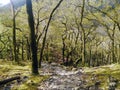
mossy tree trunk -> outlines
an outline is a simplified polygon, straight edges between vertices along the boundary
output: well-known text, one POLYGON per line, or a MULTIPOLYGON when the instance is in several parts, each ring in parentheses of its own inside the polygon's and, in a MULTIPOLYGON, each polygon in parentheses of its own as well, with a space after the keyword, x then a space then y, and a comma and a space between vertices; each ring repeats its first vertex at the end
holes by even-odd
POLYGON ((12 13, 13 18, 12 19, 13 25, 12 30, 13 28, 13 49, 14 59, 17 63, 18 62, 17 58, 16 47, 16 18, 14 5, 12 0, 10 0, 12 13))
POLYGON ((89 50, 89 63, 88 64, 90 68, 92 64, 92 48, 91 43, 90 41, 89 50))
POLYGON ((85 45, 86 47, 85 38, 85 30, 83 26, 83 20, 84 14, 85 4, 85 0, 81 1, 84 3, 82 3, 81 12, 81 19, 80 17, 81 21, 80 19, 80 25, 82 32, 82 65, 86 64, 85 63, 85 56, 86 52, 85 54, 86 49, 85 45))
POLYGON ((65 39, 66 38, 62 37, 62 45, 63 43, 62 52, 62 56, 63 64, 65 61, 65 45, 66 47, 65 43, 65 39))
POLYGON ((30 45, 28 37, 26 37, 26 47, 27 51, 26 49, 27 60, 30 60, 31 58, 31 52, 30 45))
POLYGON ((120 43, 119 45, 118 56, 119 58, 118 59, 119 61, 118 62, 120 63, 120 43))
POLYGON ((116 62, 115 53, 115 23, 112 31, 112 39, 111 37, 112 43, 112 58, 114 64, 116 62))
POLYGON ((22 47, 22 54, 21 55, 23 61, 24 59, 24 41, 22 36, 22 43, 21 41, 22 47))
POLYGON ((32 8, 32 1, 30 0, 26 0, 26 6, 28 17, 28 21, 30 29, 30 42, 32 57, 32 73, 34 74, 38 74, 38 66, 37 53, 37 49, 36 42, 35 33, 34 20, 32 8))

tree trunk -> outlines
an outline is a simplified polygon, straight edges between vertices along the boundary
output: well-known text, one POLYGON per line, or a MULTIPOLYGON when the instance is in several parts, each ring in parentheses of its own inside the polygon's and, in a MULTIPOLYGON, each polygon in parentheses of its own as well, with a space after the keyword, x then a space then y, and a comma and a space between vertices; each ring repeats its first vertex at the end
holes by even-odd
POLYGON ((120 62, 120 45, 119 43, 118 55, 119 59, 118 57, 119 62, 118 60, 119 64, 120 62))
POLYGON ((90 42, 89 51, 89 67, 91 67, 92 63, 92 47, 90 42))
POLYGON ((116 63, 115 52, 115 24, 112 31, 112 57, 113 63, 116 63))
POLYGON ((49 17, 49 19, 45 29, 45 34, 43 40, 42 46, 40 54, 39 67, 41 67, 41 63, 43 58, 43 54, 46 41, 46 39, 48 31, 49 26, 54 13, 58 7, 59 7, 63 0, 60 0, 59 2, 52 11, 49 17))
POLYGON ((83 0, 81 10, 81 19, 80 17, 81 21, 80 19, 80 24, 82 32, 82 63, 83 67, 85 63, 85 49, 86 49, 85 45, 86 47, 85 42, 85 31, 83 25, 83 19, 85 6, 85 0, 83 0))
POLYGON ((65 61, 65 43, 64 38, 62 38, 62 42, 63 46, 62 50, 62 54, 63 64, 65 61))
POLYGON ((16 24, 15 11, 14 5, 12 0, 10 0, 11 6, 13 17, 12 22, 13 20, 13 28, 12 26, 13 30, 13 53, 14 51, 13 55, 14 53, 14 59, 17 63, 18 62, 17 58, 16 47, 16 24))
POLYGON ((96 40, 95 51, 96 52, 95 55, 96 58, 95 59, 96 65, 94 66, 98 66, 99 62, 98 64, 98 50, 97 46, 97 42, 96 40))
MULTIPOLYGON (((104 62, 103 64, 104 60, 104 56, 103 58, 104 55, 103 50, 102 48, 101 59, 101 63, 103 66, 104 62)), ((109 63, 109 54, 108 56, 108 59, 107 59, 109 63)))
POLYGON ((47 42, 46 49, 47 53, 46 54, 46 61, 49 61, 49 44, 47 42))
POLYGON ((22 60, 24 60, 24 41, 22 37, 22 56, 21 54, 22 60))
POLYGON ((85 42, 85 32, 83 30, 83 34, 82 38, 83 36, 82 43, 83 41, 82 48, 83 48, 82 51, 82 65, 86 64, 85 63, 85 50, 86 52, 85 48, 86 49, 85 45, 86 47, 85 42))
POLYGON ((28 17, 28 21, 30 29, 30 43, 32 55, 32 73, 34 74, 38 74, 38 66, 37 53, 36 41, 35 34, 34 20, 32 8, 32 1, 30 0, 26 0, 26 6, 28 17))
POLYGON ((18 76, 10 78, 0 81, 0 86, 6 84, 15 80, 19 80, 20 78, 20 76, 18 76))
POLYGON ((27 60, 30 60, 31 58, 31 53, 30 44, 28 38, 26 38, 26 43, 27 41, 26 48, 27 48, 26 52, 27 56, 27 60))

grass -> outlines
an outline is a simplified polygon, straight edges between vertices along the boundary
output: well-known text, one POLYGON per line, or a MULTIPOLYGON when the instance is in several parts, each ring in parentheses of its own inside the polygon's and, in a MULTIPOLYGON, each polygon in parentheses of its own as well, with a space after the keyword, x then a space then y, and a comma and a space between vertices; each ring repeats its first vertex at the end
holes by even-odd
POLYGON ((111 76, 118 80, 119 80, 119 82, 117 86, 117 89, 120 90, 120 64, 113 64, 111 65, 102 66, 98 67, 90 68, 85 68, 85 71, 87 75, 88 73, 90 78, 91 77, 95 76, 96 78, 95 82, 96 81, 100 81, 101 83, 100 87, 104 90, 108 90, 109 80, 109 76, 111 76))
MULTIPOLYGON (((7 75, 5 76, 9 75, 10 76, 15 75, 19 73, 19 74, 23 75, 27 74, 26 75, 29 73, 31 73, 31 69, 30 64, 29 62, 27 66, 27 64, 23 66, 19 65, 18 65, 15 63, 10 61, 0 60, 0 75, 7 75)), ((26 63, 27 63, 27 62, 26 61, 26 63)))
POLYGON ((46 80, 49 76, 43 76, 37 75, 39 76, 32 76, 28 79, 30 80, 28 80, 22 84, 18 85, 17 85, 11 90, 37 90, 38 87, 42 81, 46 80))
POLYGON ((31 63, 29 62, 20 63, 20 65, 17 64, 13 62, 4 60, 0 60, 0 80, 3 80, 7 78, 13 77, 17 75, 20 75, 21 77, 25 76, 29 77, 27 78, 29 79, 23 82, 19 85, 15 84, 13 88, 11 89, 14 90, 37 90, 37 88, 42 81, 46 80, 49 76, 33 75, 31 73, 31 63))
MULTIPOLYGON (((20 63, 20 65, 19 65, 15 63, 10 61, 0 60, 0 79, 3 80, 1 79, 6 79, 8 77, 12 77, 18 75, 23 76, 27 76, 29 77, 28 80, 19 85, 15 85, 12 90, 37 90, 37 88, 40 84, 40 83, 50 77, 48 76, 41 76, 39 75, 35 76, 31 74, 31 63, 29 62, 20 63)), ((104 90, 108 90, 109 81, 109 77, 110 75, 116 79, 119 80, 119 82, 117 86, 117 89, 120 90, 120 68, 120 64, 111 64, 113 65, 108 65, 104 66, 96 67, 89 68, 85 67, 84 70, 86 74, 87 75, 83 76, 83 79, 87 80, 88 82, 86 86, 90 86, 94 84, 96 81, 100 81, 101 83, 100 87, 104 90), (91 79, 94 78, 94 80, 91 79)))

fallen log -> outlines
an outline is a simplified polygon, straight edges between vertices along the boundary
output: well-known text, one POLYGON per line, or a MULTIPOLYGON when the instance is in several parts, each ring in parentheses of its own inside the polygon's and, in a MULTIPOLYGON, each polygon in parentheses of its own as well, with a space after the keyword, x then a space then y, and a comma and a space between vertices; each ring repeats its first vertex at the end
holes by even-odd
POLYGON ((15 80, 20 80, 20 76, 17 76, 10 78, 0 81, 0 86, 6 84, 15 80))

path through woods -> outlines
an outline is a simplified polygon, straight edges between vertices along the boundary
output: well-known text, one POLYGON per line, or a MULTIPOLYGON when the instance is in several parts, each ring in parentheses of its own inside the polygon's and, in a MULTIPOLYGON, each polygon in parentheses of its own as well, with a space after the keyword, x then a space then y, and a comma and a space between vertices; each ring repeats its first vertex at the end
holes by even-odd
POLYGON ((70 69, 65 67, 55 64, 57 63, 53 63, 51 64, 42 64, 42 69, 40 70, 41 75, 50 75, 50 78, 46 80, 42 83, 40 85, 38 88, 40 90, 99 90, 98 87, 98 85, 88 85, 89 81, 90 82, 88 78, 86 77, 90 76, 84 73, 84 70, 81 69, 83 68, 72 68, 72 70, 68 70, 70 69))

